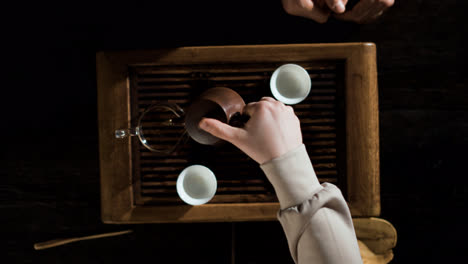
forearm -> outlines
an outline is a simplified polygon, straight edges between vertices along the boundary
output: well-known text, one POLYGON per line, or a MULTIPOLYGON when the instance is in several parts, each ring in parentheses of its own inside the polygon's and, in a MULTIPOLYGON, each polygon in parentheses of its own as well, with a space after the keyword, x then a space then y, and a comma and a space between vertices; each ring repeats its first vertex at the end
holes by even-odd
POLYGON ((362 263, 349 209, 339 189, 331 184, 320 185, 304 146, 304 145, 278 158, 264 164, 261 167, 274 186, 282 209, 278 214, 278 218, 282 225, 287 237, 291 254, 296 263, 362 263))

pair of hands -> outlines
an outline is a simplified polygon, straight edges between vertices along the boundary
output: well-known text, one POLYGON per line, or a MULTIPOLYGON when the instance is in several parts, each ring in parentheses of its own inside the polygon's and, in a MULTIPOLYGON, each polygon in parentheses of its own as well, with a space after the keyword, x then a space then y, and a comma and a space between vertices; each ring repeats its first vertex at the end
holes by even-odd
POLYGON ((243 128, 232 127, 215 119, 205 118, 199 123, 200 128, 210 133, 215 136, 231 143, 244 152, 254 160, 260 164, 264 163, 280 156, 296 148, 302 144, 302 136, 300 128, 300 123, 291 106, 287 106, 280 102, 270 97, 263 97, 260 101, 247 104, 243 109, 243 113, 250 116, 249 121, 245 124, 243 128))
POLYGON ((369 23, 375 20, 383 14, 383 12, 394 4, 394 0, 360 0, 351 10, 347 10, 346 7, 348 0, 282 0, 283 7, 287 13, 291 15, 304 17, 315 21, 319 23, 325 23, 331 15, 340 20, 349 21, 361 24, 369 23))

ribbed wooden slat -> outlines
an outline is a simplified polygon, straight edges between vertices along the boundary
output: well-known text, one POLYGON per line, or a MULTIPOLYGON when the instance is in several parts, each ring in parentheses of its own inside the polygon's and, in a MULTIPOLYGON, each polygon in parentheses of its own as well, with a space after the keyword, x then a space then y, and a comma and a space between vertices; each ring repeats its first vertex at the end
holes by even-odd
POLYGON ((336 163, 318 163, 314 164, 314 170, 319 170, 323 168, 330 169, 332 169, 336 168, 336 163))
POLYGON ((337 171, 335 170, 326 170, 328 171, 314 170, 316 171, 316 175, 319 177, 323 176, 327 176, 329 177, 333 175, 337 175, 337 171))
POLYGON ((307 141, 308 145, 313 146, 335 146, 336 144, 336 142, 334 141, 310 141, 312 142, 308 142, 307 141))
MULTIPOLYGON (((276 201, 274 195, 268 194, 255 194, 249 193, 251 194, 224 194, 220 195, 218 194, 213 197, 210 203, 232 203, 237 202, 241 203, 258 202, 272 202, 276 201)), ((183 203, 178 196, 166 197, 162 197, 157 194, 148 193, 147 195, 141 198, 141 202, 148 205, 162 205, 160 204, 173 205, 181 204, 183 203)))
POLYGON ((336 149, 334 148, 311 148, 313 149, 309 149, 308 152, 313 155, 314 154, 323 154, 336 153, 336 149))
POLYGON ((325 139, 336 138, 336 133, 318 133, 314 134, 310 133, 303 133, 303 137, 304 141, 316 139, 325 139))
MULTIPOLYGON (((134 69, 139 79, 140 78, 152 75, 181 74, 199 75, 202 74, 222 74, 226 75, 232 73, 243 73, 266 74, 271 74, 280 64, 269 65, 264 63, 260 63, 256 64, 237 64, 233 65, 225 64, 217 64, 215 68, 210 65, 205 66, 201 65, 178 65, 172 66, 168 65, 160 66, 140 66, 134 69)), ((321 61, 320 63, 302 62, 300 63, 302 67, 309 71, 311 75, 316 74, 324 75, 329 74, 335 74, 336 70, 336 63, 325 61, 321 61)))
POLYGON ((147 93, 139 94, 138 98, 141 99, 151 98, 170 97, 174 97, 178 98, 183 97, 190 96, 190 92, 178 91, 180 92, 165 92, 162 91, 158 92, 151 92, 147 93))
POLYGON ((294 109, 300 110, 315 109, 313 108, 320 109, 333 109, 337 106, 335 104, 329 103, 315 103, 311 104, 301 104, 295 105, 294 109))
POLYGON ((152 84, 144 83, 138 85, 138 89, 139 95, 143 95, 147 93, 151 93, 156 91, 161 93, 164 91, 172 91, 176 88, 179 92, 186 91, 190 91, 191 85, 189 84, 164 84, 166 85, 158 84, 152 84))
POLYGON ((302 126, 302 130, 303 132, 306 131, 318 132, 325 131, 332 131, 336 130, 336 127, 334 126, 322 126, 312 125, 305 122, 301 122, 302 126))
POLYGON ((264 187, 266 186, 248 186, 230 187, 219 187, 218 185, 217 192, 219 193, 226 192, 230 192, 234 191, 239 192, 248 192, 265 191, 268 189, 264 187))
MULTIPOLYGON (((188 139, 174 154, 166 155, 152 152, 140 145, 133 146, 139 158, 134 169, 139 186, 138 203, 149 204, 170 205, 183 203, 177 195, 175 186, 178 175, 186 167, 195 164, 202 164, 210 168, 216 175, 218 182, 217 193, 210 203, 275 202, 276 198, 272 187, 257 164, 244 154, 228 143, 213 147, 200 145, 188 139)), ((132 84, 134 112, 135 116, 142 113, 147 107, 158 101, 171 101, 186 109, 192 100, 205 89, 217 86, 224 86, 236 90, 246 101, 259 99, 264 96, 270 96, 268 84, 271 73, 280 65, 252 64, 243 65, 217 65, 213 67, 208 65, 178 66, 135 66, 132 84)), ((303 140, 320 181, 338 184, 337 135, 338 130, 337 123, 338 112, 337 105, 337 92, 338 74, 335 65, 319 66, 311 63, 310 65, 301 65, 307 69, 312 80, 312 89, 307 99, 301 103, 293 106, 295 113, 300 118, 303 135, 303 140)), ((183 130, 183 121, 179 120, 176 126, 168 127, 164 122, 173 117, 169 112, 159 116, 153 116, 143 121, 143 133, 148 142, 168 146, 177 142, 183 130)))
MULTIPOLYGON (((249 182, 251 181, 255 182, 257 181, 261 181, 264 185, 267 181, 267 180, 263 174, 262 177, 264 178, 257 177, 259 178, 250 179, 253 177, 247 173, 242 173, 231 175, 233 174, 229 174, 229 171, 217 171, 220 172, 228 173, 224 175, 219 175, 219 173, 217 173, 218 177, 218 184, 222 184, 225 181, 237 181, 240 179, 244 179, 243 181, 249 182), (243 176, 248 176, 246 177, 243 176)), ((159 172, 158 173, 152 172, 144 172, 146 173, 142 173, 141 177, 142 181, 146 181, 147 182, 164 180, 170 181, 174 181, 178 178, 179 172, 165 173, 163 174, 159 172)))
POLYGON ((160 77, 149 77, 141 79, 138 80, 138 84, 151 83, 162 83, 160 82, 168 83, 187 82, 191 81, 193 79, 189 76, 182 76, 184 77, 179 76, 175 77, 167 77, 164 76, 160 77))
POLYGON ((326 87, 328 88, 330 86, 335 86, 336 84, 336 82, 335 81, 321 80, 319 81, 314 81, 313 84, 312 83, 314 89, 326 87))
POLYGON ((314 117, 317 119, 325 117, 334 116, 337 114, 333 111, 328 110, 324 110, 308 109, 308 111, 299 111, 299 109, 295 109, 295 113, 301 120, 304 118, 310 118, 314 117))
POLYGON ((334 155, 327 155, 329 156, 325 155, 317 156, 310 155, 310 158, 312 162, 314 162, 322 160, 335 160, 336 158, 336 156, 334 155))
MULTIPOLYGON (((161 96, 161 98, 157 100, 139 100, 139 102, 138 106, 141 108, 145 108, 159 100, 165 101, 164 100, 164 96, 161 96)), ((188 103, 190 102, 189 99, 175 99, 170 101, 177 103, 188 103)))
POLYGON ((319 89, 314 89, 316 88, 314 84, 314 88, 310 91, 309 95, 320 94, 334 94, 336 93, 336 89, 323 88, 319 89))
POLYGON ((213 77, 209 77, 209 80, 216 81, 231 81, 229 82, 236 81, 243 81, 241 82, 250 81, 255 81, 268 79, 268 76, 257 75, 253 76, 245 75, 243 76, 223 76, 213 77))
MULTIPOLYGON (((255 181, 249 182, 243 182, 240 184, 233 184, 234 180, 232 181, 225 180, 223 181, 218 181, 218 185, 223 186, 232 186, 240 188, 242 188, 246 186, 261 186, 263 190, 264 187, 262 186, 264 183, 263 181, 259 182, 255 181)), ((150 182, 142 182, 141 184, 142 188, 161 187, 172 187, 176 186, 177 181, 154 181, 150 182)))
POLYGON ((325 96, 319 96, 313 95, 309 95, 308 99, 304 102, 317 101, 333 101, 335 100, 335 96, 329 96, 331 95, 325 96))
POLYGON ((173 159, 167 158, 164 158, 160 159, 140 159, 140 164, 168 164, 172 163, 179 164, 184 164, 188 162, 188 159, 177 158, 173 159))
MULTIPOLYGON (((235 192, 236 193, 260 193, 267 191, 266 187, 260 186, 253 186, 231 187, 219 187, 218 185, 217 192, 218 194, 235 192)), ((150 189, 142 188, 142 193, 145 194, 177 194, 177 192, 175 188, 152 188, 150 189)))

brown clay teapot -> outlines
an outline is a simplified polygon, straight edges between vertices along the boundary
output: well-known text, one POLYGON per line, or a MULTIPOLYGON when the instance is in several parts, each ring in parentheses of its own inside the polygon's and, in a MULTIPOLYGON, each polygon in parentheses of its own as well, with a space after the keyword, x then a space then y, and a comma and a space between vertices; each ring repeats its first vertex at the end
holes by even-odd
POLYGON ((216 88, 211 88, 202 93, 189 107, 186 112, 185 119, 185 128, 190 137, 200 144, 211 145, 217 144, 222 140, 199 128, 199 123, 204 117, 217 119, 225 123, 238 127, 242 127, 244 123, 248 120, 248 117, 241 114, 244 107, 245 103, 241 96, 233 90, 225 87, 214 87, 216 88))

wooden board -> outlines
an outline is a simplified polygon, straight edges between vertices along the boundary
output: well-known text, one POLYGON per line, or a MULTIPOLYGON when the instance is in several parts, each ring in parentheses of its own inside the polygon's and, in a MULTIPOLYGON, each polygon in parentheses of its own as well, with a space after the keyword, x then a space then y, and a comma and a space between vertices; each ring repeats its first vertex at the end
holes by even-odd
POLYGON ((390 251, 396 246, 397 240, 397 232, 393 225, 389 222, 380 218, 370 217, 368 218, 353 218, 353 222, 357 238, 367 245, 374 253, 379 254, 385 254, 390 251))
MULTIPOLYGON (((369 43, 349 43, 345 44, 312 44, 245 46, 193 47, 149 51, 103 52, 97 54, 99 120, 101 175, 102 220, 107 223, 187 222, 273 220, 279 207, 273 194, 262 176, 256 173, 256 184, 235 189, 231 177, 223 181, 229 194, 216 196, 212 203, 195 207, 184 205, 174 196, 159 200, 151 195, 143 195, 143 190, 165 185, 158 181, 142 183, 140 158, 144 153, 137 140, 115 141, 114 130, 131 126, 138 110, 133 93, 141 88, 141 84, 153 78, 157 84, 161 74, 188 73, 211 73, 204 80, 226 80, 240 88, 242 82, 251 85, 250 89, 264 89, 272 69, 282 64, 293 62, 310 67, 309 72, 313 78, 313 73, 333 66, 338 83, 342 80, 342 96, 337 91, 331 104, 338 117, 333 125, 337 135, 334 143, 336 178, 318 174, 322 181, 332 181, 341 188, 348 202, 353 216, 375 216, 380 215, 378 117, 375 46, 369 43), (260 69, 256 74, 247 76, 231 74, 229 78, 221 76, 235 69, 247 69, 251 72, 260 69), (248 186, 255 193, 244 193, 248 186), (246 82, 246 77, 257 79, 246 82), (258 82, 265 84, 255 87, 258 82)), ((310 153, 320 148, 311 144, 306 144, 310 153)), ((187 104, 192 97, 188 96, 180 104, 187 104)), ((312 95, 307 110, 314 104, 312 95)), ((251 97, 265 95, 264 90, 251 97)), ((150 161, 149 170, 157 168, 150 161)), ((226 149, 226 154, 236 150, 226 149)), ((319 173, 321 169, 317 163, 316 169, 319 173)), ((296 111, 300 110, 301 105, 296 105, 296 111)), ((173 172, 181 169, 173 166, 173 172)), ((187 93, 198 94, 189 89, 187 93)), ((249 89, 245 89, 247 98, 249 89)), ((148 104, 155 98, 149 98, 148 104)), ((312 125, 310 130, 316 131, 312 125)))
POLYGON ((389 222, 380 218, 370 217, 368 218, 353 218, 353 222, 360 249, 361 256, 363 260, 363 263, 383 263, 381 264, 389 263, 393 258, 393 250, 397 243, 397 232, 393 225, 389 222))
MULTIPOLYGON (((217 176, 218 184, 217 193, 210 203, 239 203, 278 202, 273 188, 264 175, 257 163, 231 144, 221 144, 217 146, 204 146, 192 140, 187 141, 174 153, 167 155, 151 152, 135 139, 132 145, 133 180, 135 205, 183 205, 181 199, 177 196, 175 187, 178 174, 188 165, 199 164, 209 167, 217 176)), ((226 63, 221 65, 217 64, 161 66, 134 66, 130 67, 131 112, 134 121, 151 104, 157 102, 167 102, 176 103, 186 110, 190 103, 209 87, 228 87, 239 93, 246 102, 255 102, 266 96, 270 96, 269 81, 272 73, 281 63, 240 63, 230 64, 226 63)), ((303 138, 317 175, 322 182, 331 182, 345 189, 345 151, 344 104, 339 102, 344 102, 344 63, 336 62, 325 62, 317 63, 297 62, 308 71, 314 87, 305 101, 293 106, 296 114, 300 118, 303 138)), ((148 141, 165 138, 159 145, 175 145, 184 130, 183 124, 168 127, 160 124, 169 117, 159 118, 158 114, 153 116, 143 123, 145 127, 149 127, 151 131, 143 133, 148 141), (162 130, 165 136, 161 137, 162 130)))

